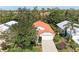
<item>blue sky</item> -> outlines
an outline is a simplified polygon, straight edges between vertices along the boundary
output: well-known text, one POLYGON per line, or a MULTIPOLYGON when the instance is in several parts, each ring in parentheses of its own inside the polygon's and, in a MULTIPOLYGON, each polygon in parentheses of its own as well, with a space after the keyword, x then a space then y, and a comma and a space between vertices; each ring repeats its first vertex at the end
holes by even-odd
MULTIPOLYGON (((79 9, 79 6, 37 6, 39 8, 37 9, 46 8, 44 9, 49 8, 56 8, 57 7, 61 9, 68 9, 72 8, 75 9, 79 9)), ((1 6, 0 5, 0 9, 5 10, 15 10, 20 7, 23 8, 24 7, 32 9, 36 6, 1 6)))

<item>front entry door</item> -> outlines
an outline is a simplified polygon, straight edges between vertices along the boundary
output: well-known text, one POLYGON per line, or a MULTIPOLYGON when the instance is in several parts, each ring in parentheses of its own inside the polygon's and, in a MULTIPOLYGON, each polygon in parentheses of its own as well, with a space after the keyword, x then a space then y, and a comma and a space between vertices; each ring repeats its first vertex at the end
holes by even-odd
POLYGON ((38 42, 38 43, 42 43, 42 37, 39 37, 38 42))

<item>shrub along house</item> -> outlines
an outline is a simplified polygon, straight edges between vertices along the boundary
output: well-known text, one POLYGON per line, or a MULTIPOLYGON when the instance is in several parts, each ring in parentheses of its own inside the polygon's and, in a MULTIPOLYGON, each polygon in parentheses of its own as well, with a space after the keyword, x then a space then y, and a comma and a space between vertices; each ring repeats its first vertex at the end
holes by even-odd
POLYGON ((36 33, 37 37, 37 41, 36 39, 37 44, 41 44, 42 46, 42 50, 46 52, 51 52, 49 51, 54 52, 58 51, 57 50, 55 45, 53 41, 55 34, 55 33, 52 29, 48 24, 41 21, 38 21, 33 24, 33 28, 37 29, 36 30, 37 35, 36 33))

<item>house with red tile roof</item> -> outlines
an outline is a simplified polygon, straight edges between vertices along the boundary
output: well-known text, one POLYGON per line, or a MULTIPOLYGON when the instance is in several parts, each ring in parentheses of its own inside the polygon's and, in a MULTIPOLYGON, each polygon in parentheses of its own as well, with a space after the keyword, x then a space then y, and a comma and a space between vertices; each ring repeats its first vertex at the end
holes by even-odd
POLYGON ((38 32, 38 35, 43 34, 41 33, 47 32, 48 34, 48 32, 52 34, 56 34, 55 33, 49 25, 50 24, 45 23, 41 21, 38 21, 33 24, 34 29, 35 27, 38 32))
POLYGON ((41 44, 42 46, 42 50, 46 52, 50 52, 50 51, 54 52, 58 51, 57 50, 53 41, 55 34, 54 30, 49 26, 50 25, 46 23, 41 21, 38 21, 34 23, 32 27, 36 29, 37 37, 37 44, 41 44))

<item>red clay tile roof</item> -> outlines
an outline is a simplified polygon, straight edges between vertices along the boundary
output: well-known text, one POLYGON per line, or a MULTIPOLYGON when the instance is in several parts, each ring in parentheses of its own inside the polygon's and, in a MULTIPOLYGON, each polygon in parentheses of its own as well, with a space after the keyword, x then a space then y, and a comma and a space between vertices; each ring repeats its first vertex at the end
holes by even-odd
POLYGON ((37 32, 38 34, 39 35, 44 32, 49 32, 53 34, 55 34, 55 33, 49 25, 50 24, 45 23, 41 21, 38 21, 33 24, 33 28, 40 27, 38 26, 45 28, 45 30, 41 30, 37 32))

